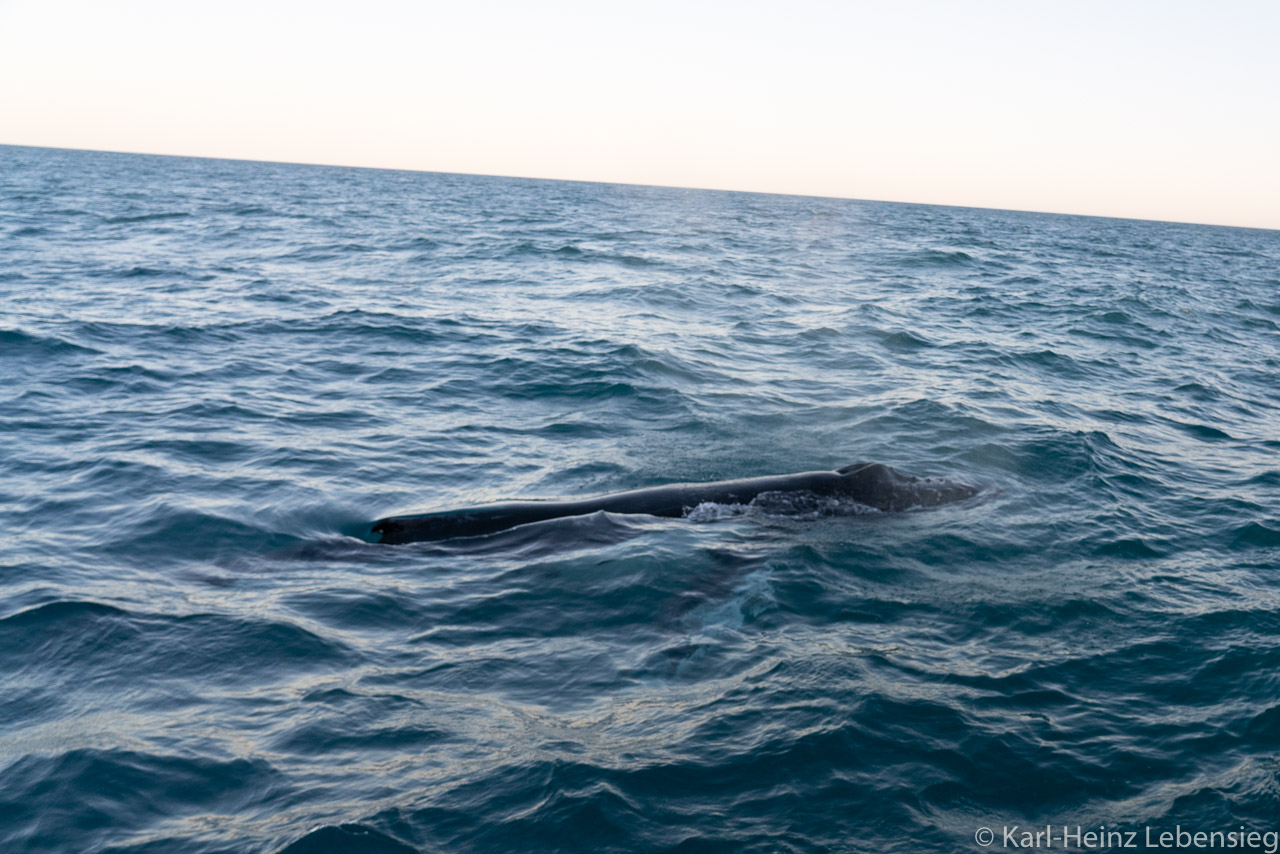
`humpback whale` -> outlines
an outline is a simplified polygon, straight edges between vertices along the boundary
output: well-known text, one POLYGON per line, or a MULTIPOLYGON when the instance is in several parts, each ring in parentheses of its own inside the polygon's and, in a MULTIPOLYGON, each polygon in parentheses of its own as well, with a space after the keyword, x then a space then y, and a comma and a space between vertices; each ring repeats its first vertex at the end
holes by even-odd
POLYGON ((485 535, 532 522, 601 512, 679 518, 703 503, 746 505, 765 493, 807 493, 848 500, 883 511, 898 511, 918 506, 930 507, 975 496, 977 487, 942 479, 912 477, 880 463, 857 463, 832 471, 816 471, 706 483, 665 485, 579 499, 559 500, 516 500, 416 515, 388 517, 376 521, 371 529, 385 545, 485 535))

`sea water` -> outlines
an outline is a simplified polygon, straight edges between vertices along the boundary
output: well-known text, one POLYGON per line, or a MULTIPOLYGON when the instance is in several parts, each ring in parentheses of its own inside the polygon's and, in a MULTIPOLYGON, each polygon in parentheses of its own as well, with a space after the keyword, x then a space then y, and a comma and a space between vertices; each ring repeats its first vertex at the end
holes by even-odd
POLYGON ((1006 848, 1008 829, 1267 832, 1280 821, 1280 232, 835 199, 0 147, 0 850, 43 852, 919 852, 1006 848), (682 520, 600 514, 527 526, 489 537, 394 547, 369 542, 376 517, 510 498, 575 497, 662 484, 836 468, 862 459, 983 485, 980 500, 902 513, 701 512, 682 520))

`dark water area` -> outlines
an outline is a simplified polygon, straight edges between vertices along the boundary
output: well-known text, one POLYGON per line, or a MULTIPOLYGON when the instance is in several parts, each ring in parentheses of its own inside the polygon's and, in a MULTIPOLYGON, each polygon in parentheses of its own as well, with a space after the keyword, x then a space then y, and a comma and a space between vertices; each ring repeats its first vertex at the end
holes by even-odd
POLYGON ((1280 232, 828 199, 0 147, 0 850, 40 852, 898 852, 982 850, 978 829, 1014 826, 1277 832, 1280 815, 1280 232), (790 513, 728 507, 683 520, 606 513, 537 523, 485 537, 392 547, 367 541, 370 522, 382 516, 511 498, 583 496, 664 484, 836 468, 861 459, 984 485, 981 500, 899 513, 790 513))

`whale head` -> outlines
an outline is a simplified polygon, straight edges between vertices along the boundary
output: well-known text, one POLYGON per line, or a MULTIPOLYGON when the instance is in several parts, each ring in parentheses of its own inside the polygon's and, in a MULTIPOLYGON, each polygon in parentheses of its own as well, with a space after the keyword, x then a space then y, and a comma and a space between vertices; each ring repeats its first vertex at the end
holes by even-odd
POLYGON ((891 467, 880 463, 856 463, 836 470, 841 479, 841 491, 858 502, 885 511, 898 511, 916 507, 931 507, 970 498, 977 494, 978 489, 970 485, 938 478, 921 478, 902 474, 891 467))

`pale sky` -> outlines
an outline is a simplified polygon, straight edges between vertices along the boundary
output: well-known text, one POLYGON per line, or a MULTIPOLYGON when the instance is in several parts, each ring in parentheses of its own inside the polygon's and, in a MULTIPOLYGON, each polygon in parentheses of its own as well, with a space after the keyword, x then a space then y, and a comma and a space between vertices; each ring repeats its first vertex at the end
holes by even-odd
POLYGON ((400 2, 109 0, 0 0, 0 143, 776 192, 1280 228, 1280 1, 1002 2, 811 2, 400 2))

